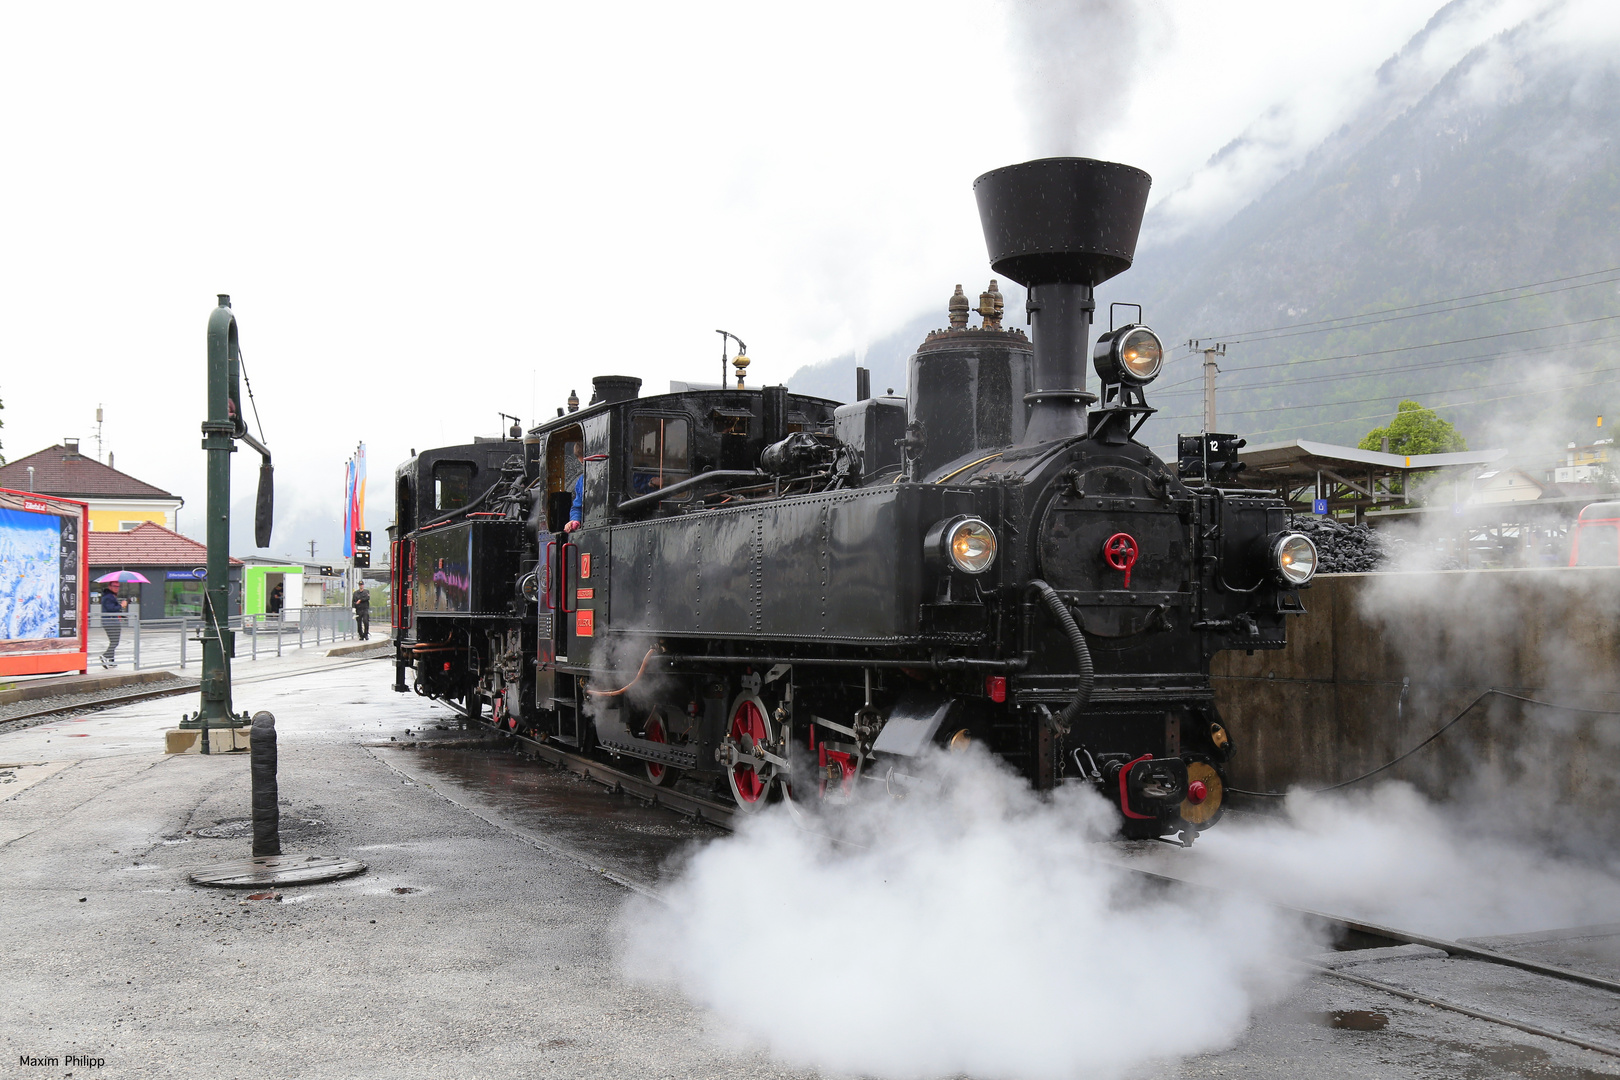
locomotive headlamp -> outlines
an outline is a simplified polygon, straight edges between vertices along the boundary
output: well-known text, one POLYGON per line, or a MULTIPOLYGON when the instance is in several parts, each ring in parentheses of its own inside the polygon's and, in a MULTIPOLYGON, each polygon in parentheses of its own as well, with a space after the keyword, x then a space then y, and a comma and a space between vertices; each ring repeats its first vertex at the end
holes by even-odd
POLYGON ((1304 585, 1311 580, 1316 571, 1318 563, 1318 553, 1313 541, 1298 532, 1281 535, 1272 546, 1272 558, 1276 574, 1285 585, 1294 586, 1304 585))
POLYGON ((930 529, 924 540, 925 555, 929 561, 950 565, 966 574, 982 574, 994 564, 997 548, 996 536, 990 526, 980 518, 963 516, 940 522, 930 529))
POLYGON ((1152 330, 1141 324, 1131 324, 1109 332, 1098 339, 1094 352, 1094 365, 1099 377, 1107 383, 1126 383, 1134 385, 1145 385, 1157 377, 1162 366, 1164 353, 1162 342, 1152 330))

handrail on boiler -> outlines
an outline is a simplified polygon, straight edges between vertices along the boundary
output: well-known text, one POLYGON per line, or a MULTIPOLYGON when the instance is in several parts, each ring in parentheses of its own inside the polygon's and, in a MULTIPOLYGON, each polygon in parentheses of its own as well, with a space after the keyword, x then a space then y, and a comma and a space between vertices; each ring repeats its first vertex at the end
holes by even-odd
POLYGON ((711 470, 652 492, 617 503, 617 511, 626 512, 642 506, 656 503, 673 495, 718 482, 728 482, 736 480, 769 480, 768 474, 755 470, 711 470))

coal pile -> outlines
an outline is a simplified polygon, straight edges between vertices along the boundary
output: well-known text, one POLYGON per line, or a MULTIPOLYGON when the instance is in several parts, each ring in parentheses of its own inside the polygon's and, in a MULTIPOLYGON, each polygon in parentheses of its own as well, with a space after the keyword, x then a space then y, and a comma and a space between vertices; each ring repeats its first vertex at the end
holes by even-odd
POLYGON ((1318 573, 1347 573, 1370 572, 1386 568, 1394 553, 1394 545, 1368 526, 1348 524, 1329 517, 1303 516, 1291 520, 1291 528, 1309 537, 1319 552, 1318 573))

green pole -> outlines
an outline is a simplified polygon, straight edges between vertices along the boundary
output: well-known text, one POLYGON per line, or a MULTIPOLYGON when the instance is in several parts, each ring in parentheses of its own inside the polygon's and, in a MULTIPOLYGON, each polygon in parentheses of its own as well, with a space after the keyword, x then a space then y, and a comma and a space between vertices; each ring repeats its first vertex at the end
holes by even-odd
POLYGON ((246 720, 232 715, 230 659, 234 652, 234 636, 229 628, 230 458, 235 451, 235 438, 247 432, 241 413, 239 385, 240 361, 237 327, 228 294, 218 295, 219 306, 210 314, 207 333, 207 418, 202 425, 202 446, 207 454, 207 575, 201 635, 203 658, 200 713, 184 722, 181 727, 237 726, 246 720))

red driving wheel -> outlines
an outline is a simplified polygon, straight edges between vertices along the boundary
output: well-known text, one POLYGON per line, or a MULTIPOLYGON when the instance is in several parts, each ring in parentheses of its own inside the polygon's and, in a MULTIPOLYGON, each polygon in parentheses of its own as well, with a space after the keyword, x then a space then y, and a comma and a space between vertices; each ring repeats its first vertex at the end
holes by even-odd
MULTIPOLYGON (((670 742, 661 712, 654 711, 645 725, 642 737, 647 741, 662 744, 670 742)), ((675 770, 665 765, 649 761, 644 763, 645 771, 648 781, 661 786, 667 786, 673 783, 676 777, 675 770)))
MULTIPOLYGON (((751 754, 756 746, 770 742, 769 727, 762 708, 754 698, 744 698, 735 706, 728 733, 741 751, 751 754)), ((758 809, 762 804, 768 788, 767 780, 761 777, 752 764, 736 763, 730 769, 730 786, 739 807, 749 810, 758 809)))

